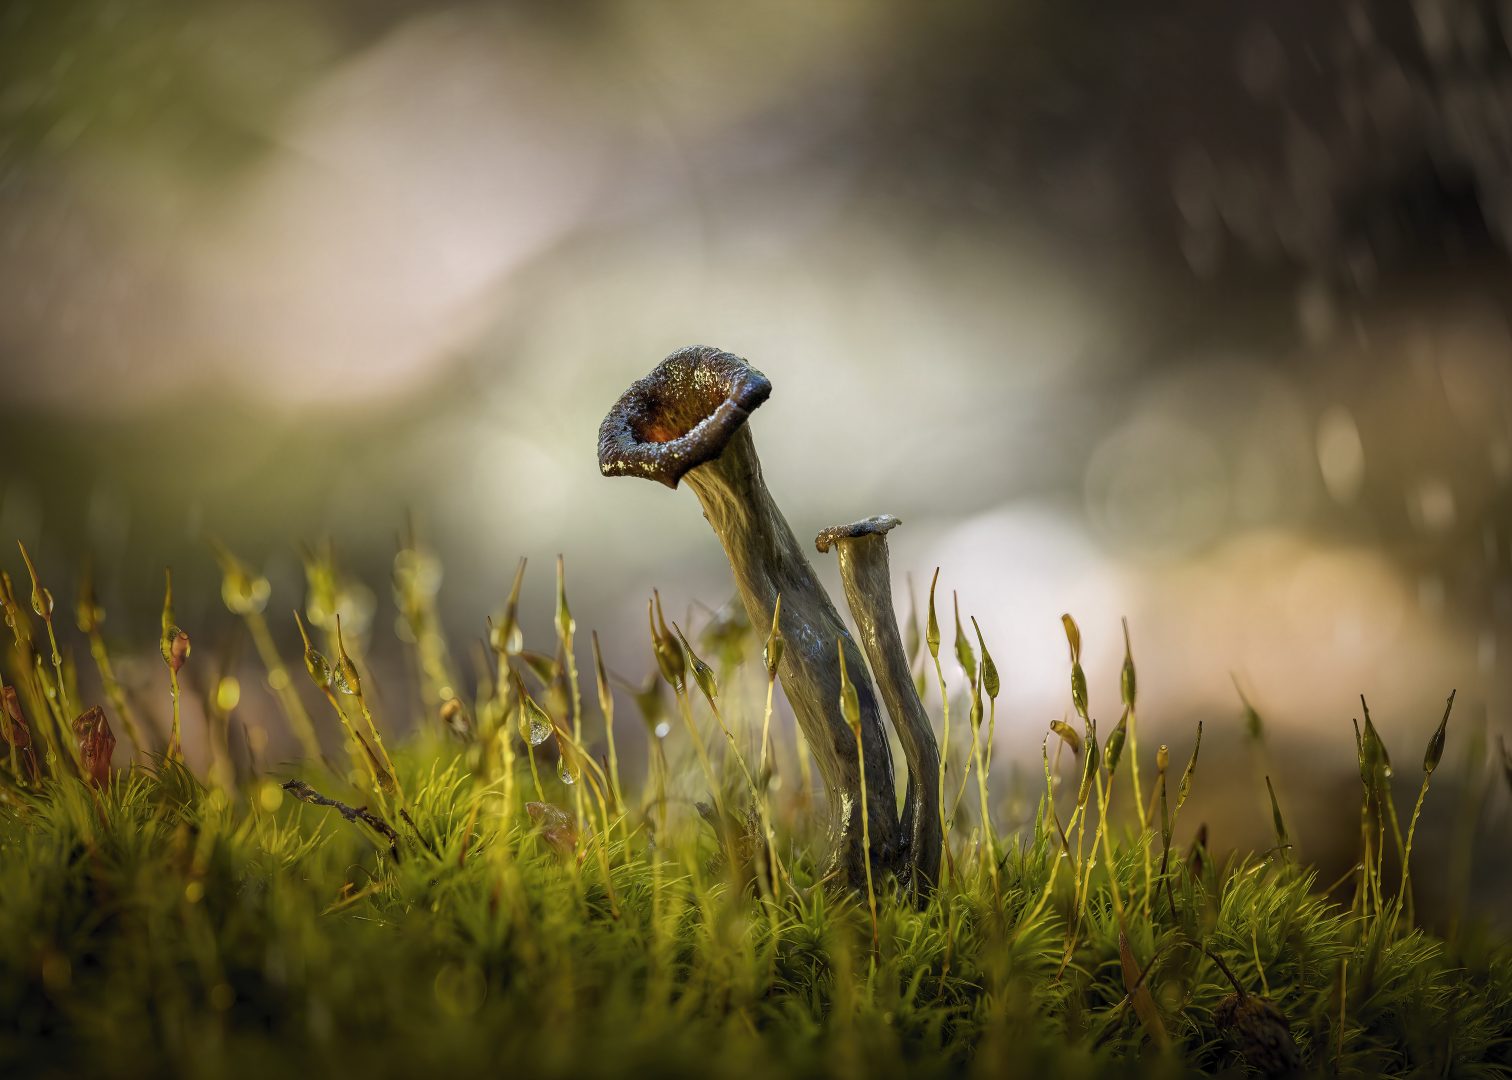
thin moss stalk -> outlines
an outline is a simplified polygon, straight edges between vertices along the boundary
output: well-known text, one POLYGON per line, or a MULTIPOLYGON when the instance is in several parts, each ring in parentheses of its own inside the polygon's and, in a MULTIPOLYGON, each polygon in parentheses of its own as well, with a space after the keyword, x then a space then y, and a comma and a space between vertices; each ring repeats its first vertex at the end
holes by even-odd
POLYGON ((92 568, 87 566, 82 577, 76 608, 76 621, 80 632, 86 635, 92 659, 100 676, 103 689, 133 746, 134 754, 139 756, 148 753, 152 748, 146 741, 136 715, 123 686, 116 675, 101 628, 105 620, 106 612, 96 593, 92 568))
MULTIPOLYGON (((841 712, 854 734, 858 767, 863 777, 863 791, 866 754, 862 738, 861 715, 858 696, 849 678, 843 643, 837 643, 838 662, 840 674, 840 700, 841 712)), ((876 897, 870 861, 866 860, 865 876, 866 893, 871 925, 871 946, 874 957, 880 946, 876 897)), ((870 850, 869 814, 865 799, 859 799, 862 834, 866 849, 870 850)))
POLYGON ((165 569, 165 593, 162 614, 162 634, 160 642, 161 657, 169 670, 172 715, 169 741, 165 757, 169 762, 182 761, 179 673, 190 654, 190 640, 187 634, 176 625, 174 618, 172 574, 170 569, 165 569))
POLYGON ((53 623, 54 600, 50 591, 42 585, 34 564, 24 544, 17 542, 31 581, 31 601, 33 609, 44 621, 50 648, 50 657, 56 682, 56 691, 63 717, 72 717, 73 710, 67 690, 67 683, 64 675, 63 658, 57 639, 53 623))
POLYGON ((937 566, 932 577, 929 591, 928 610, 926 629, 926 644, 934 666, 941 705, 942 716, 937 780, 941 839, 940 844, 941 852, 940 863, 942 872, 950 866, 948 841, 950 824, 946 803, 946 780, 950 742, 950 714, 949 699, 939 655, 941 636, 936 607, 936 592, 940 571, 937 566))
POLYGON ((1402 858, 1401 877, 1392 917, 1391 930, 1393 936, 1405 906, 1409 912, 1408 918, 1410 926, 1413 900, 1410 875, 1411 859, 1416 830, 1432 776, 1442 758, 1444 749, 1447 725, 1453 708, 1456 691, 1451 691, 1441 721, 1430 739, 1424 755, 1422 780, 1410 819, 1402 858))

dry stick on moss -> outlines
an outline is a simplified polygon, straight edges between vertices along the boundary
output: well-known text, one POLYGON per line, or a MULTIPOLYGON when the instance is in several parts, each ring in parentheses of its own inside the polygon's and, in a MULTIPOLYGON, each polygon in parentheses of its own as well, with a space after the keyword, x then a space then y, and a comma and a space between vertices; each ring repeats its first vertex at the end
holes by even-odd
POLYGON ((401 807, 399 815, 411 829, 419 841, 432 856, 438 859, 440 858, 439 852, 431 840, 424 835, 407 810, 401 807))
POLYGON ((315 805, 333 807, 347 820, 354 823, 361 822, 378 832, 389 842, 389 852, 396 863, 400 861, 399 834, 381 817, 371 812, 365 807, 354 807, 323 795, 302 780, 293 779, 282 785, 283 789, 301 801, 315 805))

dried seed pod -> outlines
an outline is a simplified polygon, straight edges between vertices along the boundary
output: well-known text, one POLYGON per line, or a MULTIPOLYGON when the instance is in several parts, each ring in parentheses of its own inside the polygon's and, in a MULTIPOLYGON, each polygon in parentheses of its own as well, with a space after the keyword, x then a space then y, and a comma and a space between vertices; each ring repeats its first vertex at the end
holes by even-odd
POLYGON ((537 801, 529 801, 525 807, 532 821, 548 845, 564 858, 572 855, 577 843, 577 831, 568 814, 563 810, 553 805, 537 801))
POLYGON ((0 689, 0 732, 8 743, 20 749, 28 749, 31 745, 31 741, 28 724, 21 709, 16 690, 13 686, 7 685, 0 689))
POLYGON ((25 762, 28 777, 34 783, 40 779, 40 771, 28 726, 14 687, 0 684, 0 737, 13 748, 20 760, 25 762))
POLYGON ((172 627, 172 640, 168 644, 167 654, 165 658, 171 669, 176 673, 182 669, 190 654, 191 644, 189 636, 180 628, 172 627))
POLYGON ((1300 1053, 1284 1013, 1269 999, 1237 991, 1220 1000, 1213 1013, 1214 1022, 1230 1046, 1235 1049, 1249 1066, 1267 1077, 1283 1077, 1299 1072, 1302 1064, 1300 1053))
POLYGON ((103 709, 97 705, 92 707, 73 721, 73 730, 78 742, 79 755, 84 776, 98 787, 103 788, 109 785, 111 759, 116 742, 103 709))

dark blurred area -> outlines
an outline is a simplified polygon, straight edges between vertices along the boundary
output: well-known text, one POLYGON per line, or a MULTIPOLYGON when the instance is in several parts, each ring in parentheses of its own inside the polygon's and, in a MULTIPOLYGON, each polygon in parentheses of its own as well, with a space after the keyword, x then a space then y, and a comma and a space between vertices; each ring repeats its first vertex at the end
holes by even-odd
MULTIPOLYGON (((1443 794, 1424 820, 1434 834, 1507 829, 1500 777, 1480 810, 1456 811, 1471 745, 1496 753, 1512 695, 1512 8, 1468 1, 909 4, 470 3, 6 1, 0 35, 0 541, 24 540, 58 593, 93 559, 115 648, 148 658, 126 674, 158 705, 154 656, 164 563, 174 566, 180 623, 230 635, 209 537, 219 537, 272 581, 271 623, 291 658, 304 583, 298 545, 330 539, 366 613, 374 658, 398 654, 389 584, 400 531, 413 511, 442 566, 441 609, 461 655, 503 601, 519 555, 532 559, 525 630, 550 635, 552 557, 564 553, 578 626, 600 628, 611 667, 635 679, 651 667, 642 614, 652 586, 680 611, 729 599, 728 569, 691 496, 597 475, 597 423, 623 387, 676 347, 702 341, 745 355, 777 390, 752 423, 772 486, 799 535, 874 512, 899 514, 893 564, 921 588, 934 568, 980 622, 1004 673, 1000 753, 1035 773, 1046 722, 1068 708, 1062 610, 1082 622, 1094 710, 1115 711, 1124 614, 1140 667, 1145 752, 1164 739, 1181 758, 1200 717, 1211 759, 1193 800, 1219 848, 1268 842, 1262 768, 1273 771, 1304 854, 1336 870, 1350 857, 1356 778, 1351 720, 1364 691, 1411 799, 1420 755, 1451 687, 1459 690, 1443 794), (1266 717, 1267 744, 1247 745, 1235 681, 1266 717)), ((1447 867, 1440 896, 1471 885, 1493 910, 1511 883, 1503 866, 1447 867)), ((247 692, 242 711, 274 717, 270 695, 247 692)))

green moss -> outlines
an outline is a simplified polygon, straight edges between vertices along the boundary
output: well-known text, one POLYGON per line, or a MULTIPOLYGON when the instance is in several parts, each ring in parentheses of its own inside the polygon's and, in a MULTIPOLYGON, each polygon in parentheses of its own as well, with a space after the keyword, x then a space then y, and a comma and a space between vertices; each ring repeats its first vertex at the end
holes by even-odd
MULTIPOLYGON (((579 703, 563 657, 527 656, 515 633, 497 634, 460 745, 435 717, 393 753, 394 788, 360 791, 366 773, 309 763, 300 777, 320 794, 379 813, 399 843, 336 807, 300 801, 281 775, 208 783, 174 760, 117 770, 104 791, 87 785, 60 760, 40 786, 0 754, 0 1075, 192 1076, 497 1074, 502 1075, 1057 1076, 1244 1072, 1244 1040, 1214 1019, 1235 992, 1270 999, 1291 1027, 1305 1070, 1315 1074, 1503 1076, 1512 1065, 1512 949, 1465 933, 1453 945, 1413 927, 1395 882, 1380 882, 1378 818, 1371 818, 1375 860, 1352 905, 1331 902, 1287 847, 1220 865, 1173 846, 1161 859, 1164 821, 1141 832, 1136 820, 1089 821, 1111 797, 1035 814, 1032 832, 983 834, 981 821, 957 820, 948 879, 922 909, 877 880, 877 945, 866 900, 828 881, 794 768, 787 771, 783 813, 751 803, 774 794, 721 753, 714 768, 727 818, 657 804, 654 779, 617 807, 611 785, 572 727, 579 703), (517 728, 528 676, 561 750, 583 764, 571 787, 545 769, 544 793, 572 819, 525 807, 536 790, 517 728), (1154 1017, 1129 999, 1148 989, 1154 1017), (770 849, 763 838, 767 820, 780 820, 770 849)), ((1134 754, 1093 758, 1092 741, 1061 772, 1068 791, 1090 772, 1102 794, 1125 782, 1134 754)), ((24 664, 30 639, 18 631, 4 666, 45 709, 47 668, 24 664)), ((753 740, 761 723, 721 697, 729 727, 753 740)), ((707 786, 682 746, 683 786, 707 786)), ((764 671, 754 662, 745 682, 765 689, 764 671)))

